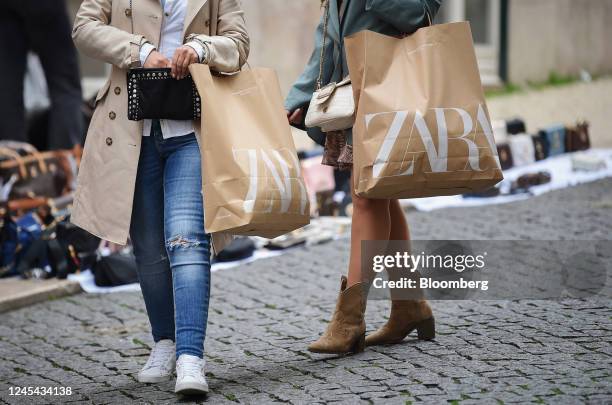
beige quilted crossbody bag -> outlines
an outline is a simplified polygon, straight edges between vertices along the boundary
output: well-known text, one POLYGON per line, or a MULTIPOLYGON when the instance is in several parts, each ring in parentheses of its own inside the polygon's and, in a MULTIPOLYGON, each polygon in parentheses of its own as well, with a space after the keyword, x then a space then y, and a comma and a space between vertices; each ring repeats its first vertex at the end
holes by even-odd
POLYGON ((327 132, 343 130, 353 127, 355 120, 355 105, 351 81, 348 76, 338 83, 333 82, 323 87, 322 84, 325 50, 327 38, 329 17, 329 0, 325 1, 325 10, 323 34, 323 42, 321 50, 320 59, 319 73, 316 90, 312 97, 305 121, 306 127, 320 127, 323 132, 327 132))

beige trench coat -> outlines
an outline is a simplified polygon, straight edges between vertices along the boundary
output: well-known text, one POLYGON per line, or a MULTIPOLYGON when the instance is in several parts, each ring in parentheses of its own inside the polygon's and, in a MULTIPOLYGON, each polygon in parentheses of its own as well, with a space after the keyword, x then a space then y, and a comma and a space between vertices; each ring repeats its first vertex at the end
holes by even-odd
MULTIPOLYGON (((133 199, 142 135, 142 122, 128 121, 127 114, 126 74, 128 68, 140 66, 139 56, 140 46, 147 40, 155 46, 159 44, 162 20, 162 8, 159 0, 133 0, 130 12, 130 0, 83 0, 76 17, 72 35, 78 49, 89 56, 112 65, 111 76, 96 96, 96 108, 89 128, 79 173, 71 221, 78 226, 103 239, 123 245, 127 243, 131 219, 133 199), (133 21, 134 34, 130 33, 133 21)), ((208 45, 209 65, 213 70, 224 72, 236 72, 246 61, 249 50, 249 38, 245 28, 243 12, 239 0, 189 0, 183 34, 185 43, 195 37, 208 45)), ((213 248, 219 252, 232 239, 228 234, 213 234, 213 248)), ((200 121, 194 123, 197 139, 200 144, 200 121)))

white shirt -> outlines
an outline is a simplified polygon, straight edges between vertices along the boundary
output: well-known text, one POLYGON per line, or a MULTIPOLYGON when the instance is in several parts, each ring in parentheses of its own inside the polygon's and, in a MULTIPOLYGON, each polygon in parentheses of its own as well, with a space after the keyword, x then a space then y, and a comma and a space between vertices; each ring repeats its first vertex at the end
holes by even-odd
MULTIPOLYGON (((158 51, 171 61, 176 49, 183 45, 182 31, 183 31, 188 0, 161 0, 163 12, 160 42, 158 51)), ((184 121, 170 120, 160 120, 163 137, 165 139, 189 134, 194 132, 193 121, 189 120, 184 121)), ((141 46, 140 53, 140 60, 142 66, 149 55, 155 48, 152 44, 147 42, 141 46)), ((205 51, 201 44, 195 41, 191 41, 185 44, 193 48, 199 56, 200 61, 204 60, 205 51)), ((151 131, 151 119, 145 119, 143 125, 143 136, 149 136, 151 131)))

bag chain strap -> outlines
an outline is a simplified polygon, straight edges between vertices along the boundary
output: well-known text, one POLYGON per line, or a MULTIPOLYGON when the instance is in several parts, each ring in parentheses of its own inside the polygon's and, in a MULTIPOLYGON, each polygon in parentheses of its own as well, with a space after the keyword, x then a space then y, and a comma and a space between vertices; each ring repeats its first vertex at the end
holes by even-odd
POLYGON ((330 5, 329 4, 329 0, 326 0, 324 5, 325 9, 324 19, 323 26, 323 37, 322 46, 320 54, 319 73, 318 79, 316 84, 317 86, 316 90, 320 90, 322 86, 322 80, 324 64, 325 49, 328 30, 329 10, 330 5))
POLYGON ((134 16, 132 4, 132 0, 130 0, 129 3, 130 16, 131 28, 131 33, 134 34, 134 16))

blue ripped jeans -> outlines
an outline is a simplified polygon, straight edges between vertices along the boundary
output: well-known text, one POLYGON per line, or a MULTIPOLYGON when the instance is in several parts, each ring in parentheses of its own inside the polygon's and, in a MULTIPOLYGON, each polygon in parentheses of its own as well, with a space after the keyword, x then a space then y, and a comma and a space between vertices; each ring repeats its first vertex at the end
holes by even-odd
POLYGON ((208 313, 210 289, 210 235, 205 233, 201 178, 200 151, 194 134, 164 139, 158 121, 153 125, 150 137, 143 137, 137 175, 130 233, 138 266, 138 274, 154 340, 170 339, 176 341, 176 355, 189 354, 202 358, 208 313))

